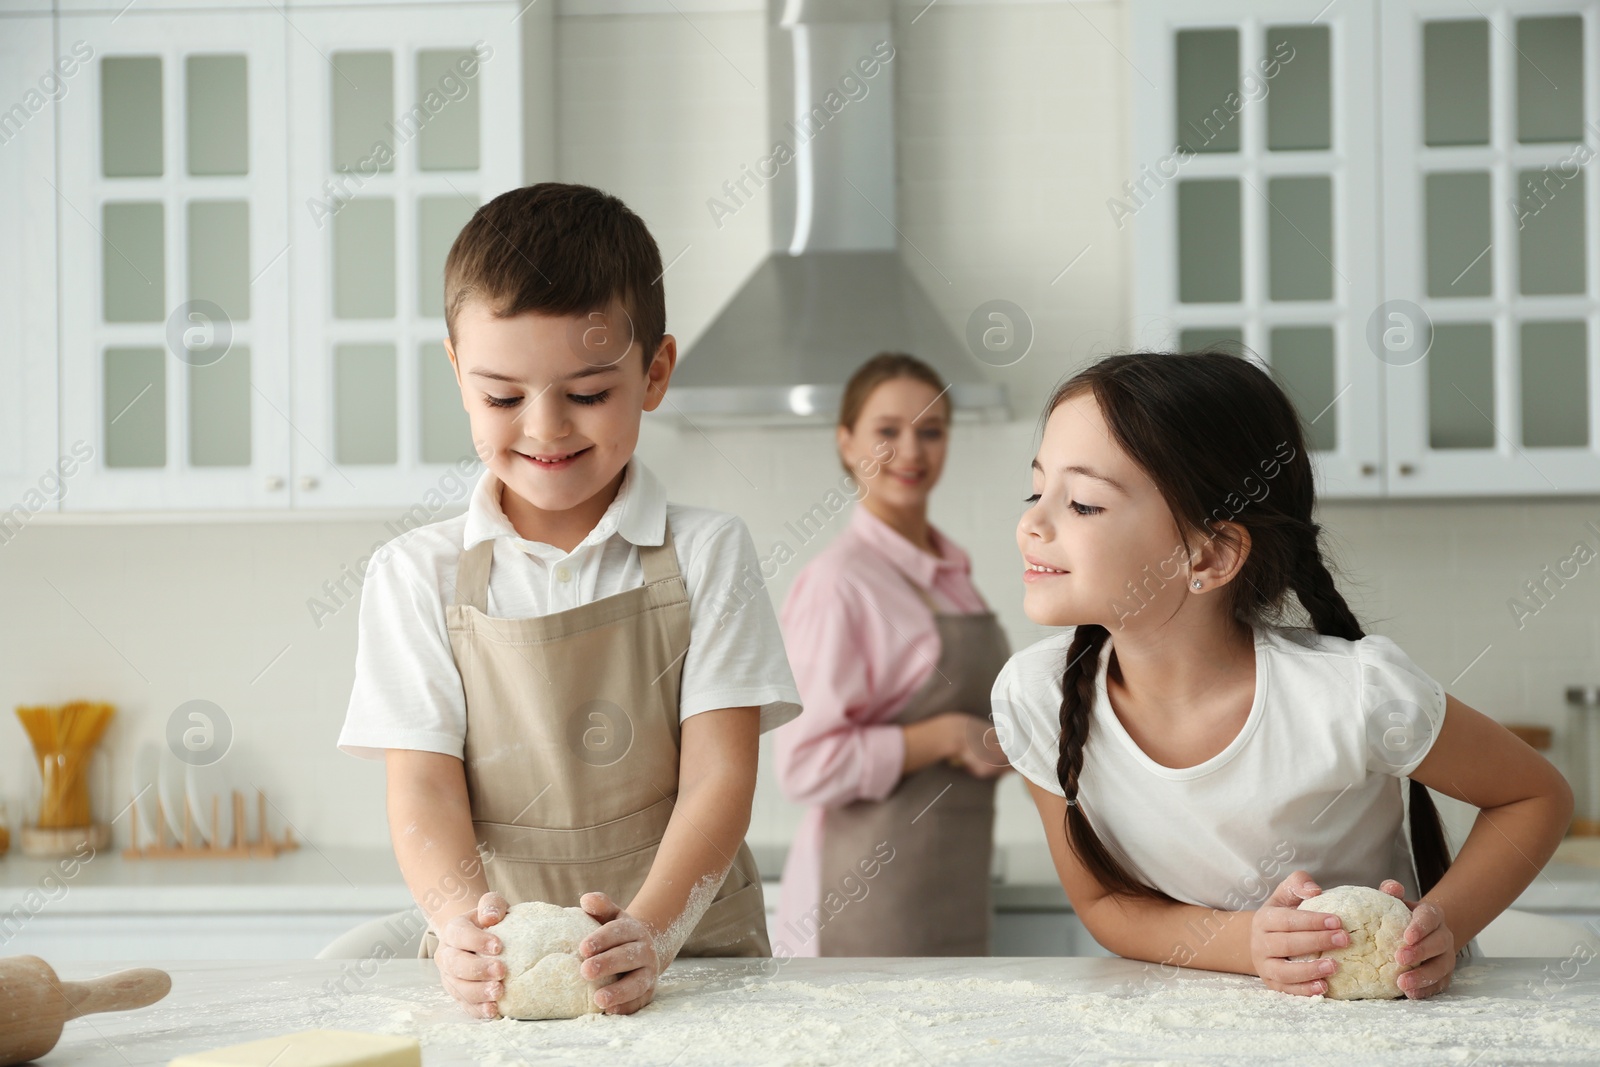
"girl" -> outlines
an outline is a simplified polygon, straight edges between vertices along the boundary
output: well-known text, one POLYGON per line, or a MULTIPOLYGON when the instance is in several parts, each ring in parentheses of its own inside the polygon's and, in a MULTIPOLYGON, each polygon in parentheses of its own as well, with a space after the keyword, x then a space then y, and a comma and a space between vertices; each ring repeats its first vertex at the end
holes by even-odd
POLYGON ((786 860, 773 943, 774 956, 987 955, 995 778, 1008 769, 988 718, 988 694, 1010 651, 1003 632, 972 584, 967 554, 928 522, 928 502, 945 462, 950 411, 945 384, 928 365, 908 355, 882 353, 854 373, 842 397, 835 444, 858 502, 845 530, 797 575, 781 613, 785 642, 806 712, 775 735, 779 780, 790 800, 811 806, 786 860))
POLYGON ((1100 361, 1059 386, 1045 409, 1043 434, 1017 536, 1025 564, 1025 612, 1036 623, 1069 628, 1013 656, 992 691, 1003 748, 1028 783, 1073 908, 1099 943, 1125 957, 1260 976, 1271 989, 1307 996, 1324 992, 1335 961, 1292 959, 1350 943, 1338 919, 1298 905, 1332 884, 1373 884, 1403 899, 1413 914, 1397 957, 1407 997, 1427 997, 1448 987, 1458 950, 1515 900, 1553 853, 1572 811, 1571 791, 1553 766, 1495 722, 1449 695, 1386 637, 1366 636, 1336 587, 1319 550, 1312 473, 1298 419, 1286 395, 1260 367, 1232 354, 1125 354, 1100 361), (1482 809, 1453 864, 1427 786, 1482 809), (1292 590, 1314 629, 1291 629, 1280 620, 1292 590))

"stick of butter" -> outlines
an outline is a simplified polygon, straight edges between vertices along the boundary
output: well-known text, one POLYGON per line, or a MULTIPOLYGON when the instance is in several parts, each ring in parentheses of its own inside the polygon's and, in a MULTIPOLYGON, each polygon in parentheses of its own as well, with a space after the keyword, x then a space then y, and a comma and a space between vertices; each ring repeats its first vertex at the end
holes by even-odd
POLYGON ((420 1045, 416 1039, 345 1031, 315 1030, 269 1038, 178 1058, 171 1061, 169 1067, 323 1067, 422 1067, 420 1045))

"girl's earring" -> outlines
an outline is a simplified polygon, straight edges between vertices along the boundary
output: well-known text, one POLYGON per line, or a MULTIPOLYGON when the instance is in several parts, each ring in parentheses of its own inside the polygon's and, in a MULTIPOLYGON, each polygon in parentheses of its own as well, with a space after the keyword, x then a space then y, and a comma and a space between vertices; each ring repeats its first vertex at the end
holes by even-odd
POLYGON ((1192 580, 1192 585, 1193 589, 1198 590, 1202 588, 1202 581, 1198 579, 1192 580))

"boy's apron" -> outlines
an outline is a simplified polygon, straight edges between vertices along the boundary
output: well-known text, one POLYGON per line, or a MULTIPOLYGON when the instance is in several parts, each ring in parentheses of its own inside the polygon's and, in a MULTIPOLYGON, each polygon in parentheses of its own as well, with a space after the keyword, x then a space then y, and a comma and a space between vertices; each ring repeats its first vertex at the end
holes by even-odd
MULTIPOLYGON (((493 540, 480 542, 460 555, 456 602, 447 607, 447 627, 466 696, 465 772, 475 835, 493 853, 483 864, 489 886, 513 904, 534 900, 575 907, 583 893, 602 890, 624 909, 646 879, 673 810, 678 790, 680 678, 691 630, 689 601, 668 526, 662 546, 638 546, 645 585, 562 612, 531 618, 497 618, 486 613, 493 540)), ((684 956, 771 956, 760 880, 750 848, 741 842, 721 889, 678 954, 684 956)), ((439 941, 431 927, 424 936, 420 957, 431 957, 439 941)))
MULTIPOLYGON (((825 809, 823 826, 818 947, 820 956, 972 956, 989 954, 991 867, 996 779, 980 779, 941 760, 902 779, 888 798, 825 809), (860 867, 883 842, 893 849, 893 856, 869 881, 860 867)), ((926 593, 902 573, 934 614, 941 645, 936 668, 893 721, 905 726, 944 712, 983 709, 982 718, 990 719, 992 685, 1009 656, 1009 644, 993 613, 940 614, 926 593)))

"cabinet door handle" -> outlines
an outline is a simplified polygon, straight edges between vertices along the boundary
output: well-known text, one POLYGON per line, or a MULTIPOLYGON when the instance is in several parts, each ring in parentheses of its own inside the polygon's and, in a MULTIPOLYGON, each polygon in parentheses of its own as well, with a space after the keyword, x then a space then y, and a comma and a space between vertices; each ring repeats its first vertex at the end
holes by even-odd
POLYGON ((1414 465, 1410 463, 1401 463, 1398 467, 1398 472, 1403 476, 1409 476, 1415 473, 1416 469, 1414 465))
POLYGON ((1372 463, 1363 463, 1360 468, 1360 473, 1364 476, 1372 476, 1376 474, 1377 470, 1377 466, 1372 463))
POLYGON ((270 475, 265 480, 265 486, 268 491, 277 491, 283 489, 285 484, 285 480, 282 476, 276 475, 270 475))
POLYGON ((299 487, 303 490, 313 490, 318 487, 319 481, 317 477, 310 475, 303 475, 299 480, 299 487))

